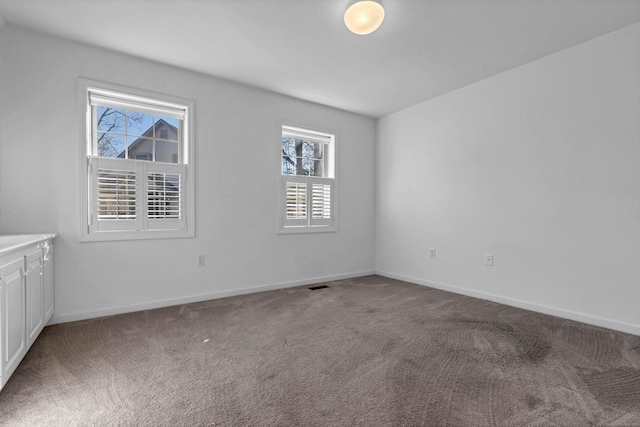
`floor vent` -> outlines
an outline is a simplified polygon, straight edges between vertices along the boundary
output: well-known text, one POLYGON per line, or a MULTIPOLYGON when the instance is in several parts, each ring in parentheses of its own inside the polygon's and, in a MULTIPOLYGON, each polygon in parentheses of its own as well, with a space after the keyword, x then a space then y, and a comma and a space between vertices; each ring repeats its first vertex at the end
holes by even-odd
POLYGON ((330 287, 326 285, 318 285, 320 286, 315 286, 307 288, 310 290, 317 290, 322 289, 330 287))

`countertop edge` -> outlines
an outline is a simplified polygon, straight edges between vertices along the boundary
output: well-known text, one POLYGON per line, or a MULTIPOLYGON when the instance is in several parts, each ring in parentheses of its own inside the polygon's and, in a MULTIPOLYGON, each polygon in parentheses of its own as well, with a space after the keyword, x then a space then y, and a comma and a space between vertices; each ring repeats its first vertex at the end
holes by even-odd
POLYGON ((37 234, 30 234, 8 235, 0 235, 0 257, 4 256, 29 246, 35 245, 50 239, 53 239, 58 235, 54 233, 41 233, 37 234))

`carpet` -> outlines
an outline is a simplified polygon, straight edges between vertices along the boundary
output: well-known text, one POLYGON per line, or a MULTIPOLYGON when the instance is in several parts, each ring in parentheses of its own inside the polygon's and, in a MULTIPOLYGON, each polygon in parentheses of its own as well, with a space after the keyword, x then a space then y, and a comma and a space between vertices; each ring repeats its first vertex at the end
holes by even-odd
POLYGON ((47 326, 0 394, 0 426, 501 426, 640 426, 640 337, 387 278, 370 276, 324 283, 328 287, 312 290, 303 286, 63 324, 47 326))

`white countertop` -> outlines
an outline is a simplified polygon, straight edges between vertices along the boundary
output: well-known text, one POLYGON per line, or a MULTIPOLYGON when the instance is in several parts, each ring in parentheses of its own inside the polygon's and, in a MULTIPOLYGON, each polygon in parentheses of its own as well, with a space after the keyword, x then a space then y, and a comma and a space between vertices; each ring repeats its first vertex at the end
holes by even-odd
POLYGON ((6 235, 0 235, 0 256, 4 255, 13 251, 35 244, 42 242, 48 239, 53 239, 57 235, 52 233, 47 234, 40 234, 6 235))

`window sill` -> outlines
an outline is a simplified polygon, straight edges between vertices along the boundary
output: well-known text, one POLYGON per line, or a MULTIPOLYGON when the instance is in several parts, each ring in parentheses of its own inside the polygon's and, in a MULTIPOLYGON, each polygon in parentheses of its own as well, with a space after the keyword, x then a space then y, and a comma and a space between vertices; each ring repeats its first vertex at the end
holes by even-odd
POLYGON ((195 232, 192 230, 147 230, 143 231, 99 231, 83 235, 79 242, 115 241, 142 240, 164 239, 177 238, 190 238, 195 237, 195 232))
POLYGON ((297 227, 295 226, 290 226, 288 227, 283 227, 279 229, 277 234, 296 234, 319 233, 328 233, 337 232, 338 228, 334 226, 312 226, 314 227, 302 226, 297 227))

